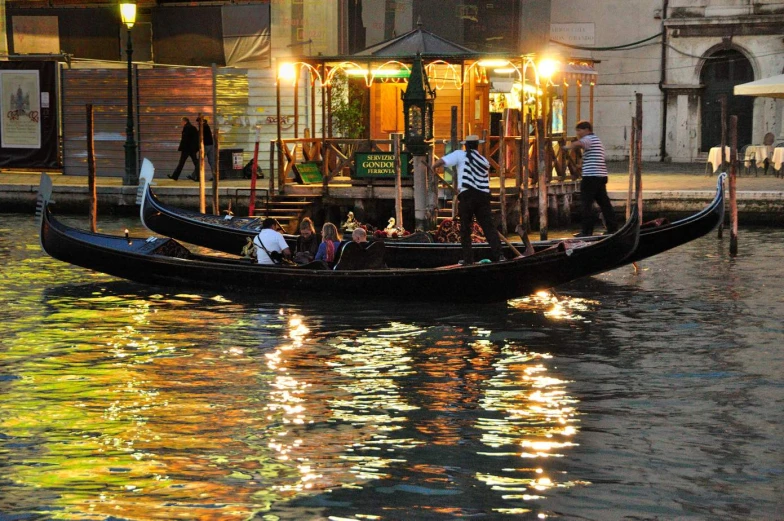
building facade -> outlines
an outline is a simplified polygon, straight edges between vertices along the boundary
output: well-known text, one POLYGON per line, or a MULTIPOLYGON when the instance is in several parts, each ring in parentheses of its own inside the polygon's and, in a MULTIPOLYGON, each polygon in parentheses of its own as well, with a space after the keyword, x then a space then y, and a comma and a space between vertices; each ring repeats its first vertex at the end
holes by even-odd
MULTIPOLYGON (((248 138, 243 148, 251 148, 255 127, 262 126, 262 141, 271 138, 276 63, 294 56, 346 55, 411 30, 420 20, 425 28, 453 42, 481 51, 549 54, 594 60, 600 77, 595 89, 594 123, 612 159, 628 157, 635 93, 642 93, 644 102, 643 139, 645 160, 697 161, 720 140, 720 97, 728 95, 728 113, 738 115, 739 145, 759 143, 768 131, 784 141, 784 101, 732 96, 733 85, 784 73, 784 8, 780 0, 502 0, 490 3, 473 0, 340 0, 336 2, 254 1, 244 3, 153 0, 139 0, 139 17, 133 31, 134 61, 160 64, 241 67, 249 71, 249 107, 245 117, 231 119, 248 127, 248 138), (250 40, 244 23, 255 20, 250 40)), ((63 52, 76 59, 103 60, 107 67, 123 65, 124 34, 115 3, 107 0, 0 0, 0 54, 27 52, 63 52)), ((301 82, 300 114, 307 115, 308 84, 301 82)), ((307 121, 302 126, 312 129, 322 123, 307 121)), ((286 93, 284 109, 294 103, 286 93)), ((574 111, 566 127, 574 126, 574 111)))
POLYGON ((734 85, 784 73, 784 6, 776 0, 552 0, 551 39, 556 41, 550 51, 583 56, 598 60, 599 82, 596 89, 596 130, 604 139, 610 158, 621 159, 628 156, 630 129, 635 93, 642 93, 644 101, 643 133, 644 159, 683 162, 702 160, 709 149, 721 141, 721 96, 727 95, 729 115, 738 115, 738 146, 761 143, 766 132, 772 132, 780 140, 784 140, 784 102, 766 98, 751 98, 733 95, 734 85))

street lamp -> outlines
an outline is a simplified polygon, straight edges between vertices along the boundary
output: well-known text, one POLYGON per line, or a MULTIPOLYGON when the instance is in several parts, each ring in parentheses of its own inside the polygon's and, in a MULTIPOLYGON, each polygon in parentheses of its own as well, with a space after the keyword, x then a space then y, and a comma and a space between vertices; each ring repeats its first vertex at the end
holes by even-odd
POLYGON ((127 45, 126 52, 128 64, 127 91, 127 117, 125 151, 125 173, 123 179, 123 185, 138 185, 138 180, 136 150, 136 143, 134 137, 133 108, 133 87, 132 56, 133 52, 132 45, 131 31, 136 19, 136 4, 131 2, 125 2, 120 4, 120 8, 122 23, 126 25, 127 29, 127 45))
POLYGON ((428 77, 421 59, 421 54, 417 54, 412 67, 406 91, 402 95, 405 125, 405 143, 408 150, 414 155, 424 155, 428 154, 433 137, 433 114, 435 95, 434 90, 430 87, 428 77))
POLYGON ((423 156, 428 156, 433 140, 433 116, 435 96, 434 90, 430 87, 429 82, 420 54, 417 53, 411 71, 406 91, 402 94, 404 117, 404 137, 406 148, 414 157, 414 196, 415 224, 417 229, 424 230, 434 229, 436 220, 437 189, 432 174, 428 175, 428 163, 423 156))

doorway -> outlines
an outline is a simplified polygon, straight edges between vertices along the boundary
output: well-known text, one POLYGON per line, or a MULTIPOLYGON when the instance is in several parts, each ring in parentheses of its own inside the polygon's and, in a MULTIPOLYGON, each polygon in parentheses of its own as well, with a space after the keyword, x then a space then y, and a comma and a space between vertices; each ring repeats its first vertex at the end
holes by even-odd
POLYGON ((733 96, 733 89, 735 85, 755 80, 751 62, 737 50, 730 49, 716 51, 706 60, 700 75, 700 81, 705 87, 701 102, 701 131, 702 135, 701 150, 706 153, 713 147, 718 146, 721 142, 721 104, 720 99, 723 94, 727 94, 727 116, 738 115, 737 130, 738 148, 751 143, 754 99, 748 96, 733 96))

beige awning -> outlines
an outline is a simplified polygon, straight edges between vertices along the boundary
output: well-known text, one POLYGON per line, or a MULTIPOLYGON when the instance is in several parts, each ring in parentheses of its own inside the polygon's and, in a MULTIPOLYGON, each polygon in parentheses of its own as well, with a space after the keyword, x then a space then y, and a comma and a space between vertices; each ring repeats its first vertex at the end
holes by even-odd
POLYGON ((738 95, 768 97, 777 98, 784 98, 784 74, 762 79, 747 83, 736 85, 734 88, 734 94, 738 95))

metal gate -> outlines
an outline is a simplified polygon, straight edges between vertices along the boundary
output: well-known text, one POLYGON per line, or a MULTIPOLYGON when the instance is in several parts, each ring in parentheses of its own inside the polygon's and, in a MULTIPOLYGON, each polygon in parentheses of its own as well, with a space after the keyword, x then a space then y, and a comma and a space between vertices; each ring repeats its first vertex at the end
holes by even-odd
MULTIPOLYGON (((62 69, 63 152, 63 172, 67 175, 87 175, 87 140, 86 105, 92 103, 94 112, 94 137, 97 175, 123 177, 127 116, 127 69, 62 69)), ((134 87, 133 92, 135 136, 139 158, 148 158, 154 164, 159 177, 174 170, 179 158, 178 147, 181 135, 181 117, 186 116, 194 123, 198 114, 202 113, 213 120, 213 76, 211 68, 171 68, 143 69, 134 66, 134 87)))

